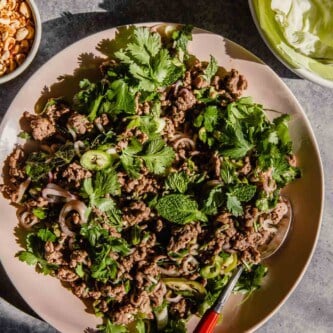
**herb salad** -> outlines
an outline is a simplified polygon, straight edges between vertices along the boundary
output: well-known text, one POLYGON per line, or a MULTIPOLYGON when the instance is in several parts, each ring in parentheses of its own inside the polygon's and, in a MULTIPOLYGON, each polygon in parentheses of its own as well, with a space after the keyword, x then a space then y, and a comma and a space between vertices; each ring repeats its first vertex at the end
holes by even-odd
POLYGON ((288 115, 283 115, 270 122, 266 117, 263 107, 248 97, 241 97, 247 86, 247 80, 235 69, 222 74, 214 57, 203 63, 188 53, 187 44, 192 39, 191 27, 185 26, 162 32, 144 27, 130 27, 126 44, 101 66, 104 79, 94 82, 84 79, 72 101, 63 101, 59 95, 50 99, 40 114, 23 113, 23 120, 29 129, 19 135, 34 143, 34 151, 27 151, 18 145, 7 159, 7 183, 0 186, 3 194, 17 206, 20 227, 26 231, 25 249, 16 254, 20 260, 35 266, 39 271, 56 277, 104 319, 98 330, 106 332, 186 332, 186 323, 192 314, 202 315, 213 303, 239 264, 246 268, 234 291, 250 294, 259 287, 268 269, 261 264, 260 249, 272 239, 281 220, 288 212, 288 206, 280 194, 282 188, 299 176, 288 130, 288 115))

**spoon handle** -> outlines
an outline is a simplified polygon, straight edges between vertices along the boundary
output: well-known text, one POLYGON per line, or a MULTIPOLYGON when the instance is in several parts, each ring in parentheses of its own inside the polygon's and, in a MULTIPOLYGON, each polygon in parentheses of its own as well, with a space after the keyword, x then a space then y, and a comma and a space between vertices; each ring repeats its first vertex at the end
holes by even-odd
POLYGON ((221 312, 232 291, 243 271, 243 267, 241 264, 237 269, 230 279, 225 287, 219 296, 214 305, 210 310, 208 310, 200 321, 194 333, 211 333, 214 329, 219 318, 221 312))

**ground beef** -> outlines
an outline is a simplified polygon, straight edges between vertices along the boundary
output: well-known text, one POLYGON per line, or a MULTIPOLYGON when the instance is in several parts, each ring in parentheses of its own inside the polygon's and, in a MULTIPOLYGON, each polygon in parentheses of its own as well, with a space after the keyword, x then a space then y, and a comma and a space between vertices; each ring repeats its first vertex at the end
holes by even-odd
POLYGON ((98 117, 94 120, 94 124, 99 128, 100 128, 100 126, 104 127, 108 125, 109 123, 110 122, 108 117, 107 114, 102 114, 102 115, 98 117))
POLYGON ((83 135, 89 132, 93 129, 93 125, 87 118, 87 117, 81 114, 74 112, 69 118, 67 122, 67 127, 71 128, 76 134, 83 135))
POLYGON ((131 304, 126 304, 124 305, 119 307, 109 312, 111 319, 114 324, 126 325, 133 321, 135 316, 136 315, 138 311, 137 307, 131 304))
POLYGON ((120 172, 118 174, 118 179, 123 191, 129 194, 133 194, 133 196, 138 198, 148 193, 157 193, 161 186, 155 177, 151 175, 147 174, 141 174, 139 178, 137 179, 130 178, 126 173, 120 172))
POLYGON ((64 104, 60 102, 56 103, 49 103, 43 113, 44 114, 46 115, 49 120, 53 123, 54 123, 60 118, 64 115, 69 113, 71 111, 69 107, 64 104))
POLYGON ((196 243, 197 238, 200 232, 201 232, 201 228, 200 223, 189 223, 191 224, 187 224, 183 227, 176 229, 173 230, 172 234, 173 234, 169 242, 167 249, 172 252, 177 252, 182 249, 187 248, 190 243, 196 243))
POLYGON ((193 107, 196 103, 197 102, 195 97, 191 90, 190 90, 186 88, 181 88, 183 89, 180 89, 176 100, 175 102, 176 108, 177 106, 178 111, 186 111, 193 107))
POLYGON ((122 284, 117 285, 119 286, 106 285, 102 286, 100 290, 101 290, 102 296, 107 297, 109 297, 117 301, 117 302, 121 302, 127 293, 124 285, 122 284))
POLYGON ((62 267, 58 269, 57 276, 61 281, 68 282, 72 282, 78 279, 79 277, 74 271, 68 268, 62 267))
POLYGON ((128 226, 138 224, 144 221, 147 221, 150 217, 151 210, 150 209, 143 201, 136 201, 131 203, 129 207, 125 207, 123 211, 124 213, 123 218, 123 222, 128 226))
POLYGON ((11 181, 15 183, 16 183, 16 181, 24 179, 26 176, 23 165, 24 165, 25 158, 25 154, 23 149, 19 146, 17 146, 9 157, 8 160, 8 166, 9 168, 8 173, 11 178, 12 178, 11 181))
POLYGON ((234 98, 238 98, 242 95, 243 91, 247 89, 247 82, 244 76, 240 74, 237 70, 233 69, 231 69, 231 71, 225 76, 224 81, 225 86, 227 90, 234 98))
POLYGON ((83 180, 92 176, 91 172, 84 168, 76 162, 72 162, 74 163, 69 164, 67 168, 63 171, 62 176, 63 177, 69 182, 73 184, 74 184, 74 186, 78 188, 80 187, 83 180))
POLYGON ((188 312, 189 308, 188 304, 185 298, 182 298, 179 302, 175 303, 172 303, 170 306, 170 312, 177 317, 183 318, 187 317, 188 312))
POLYGON ((37 116, 30 121, 30 126, 32 130, 32 135, 34 139, 38 141, 42 141, 53 136, 56 132, 56 128, 54 123, 52 123, 49 119, 45 117, 41 117, 37 116))

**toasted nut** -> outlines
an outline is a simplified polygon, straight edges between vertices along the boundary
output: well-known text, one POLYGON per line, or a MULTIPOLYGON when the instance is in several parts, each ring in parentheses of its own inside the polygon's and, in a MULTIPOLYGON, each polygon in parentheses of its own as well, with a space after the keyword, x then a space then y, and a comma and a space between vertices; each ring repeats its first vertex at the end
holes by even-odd
POLYGON ((31 12, 29 6, 25 3, 27 2, 23 2, 20 4, 19 11, 20 13, 27 18, 30 18, 31 16, 31 12))
POLYGON ((35 31, 33 27, 29 25, 30 26, 25 27, 27 28, 29 33, 28 34, 26 38, 28 39, 32 39, 34 37, 35 31))
POLYGON ((10 26, 16 30, 20 28, 22 25, 20 21, 18 20, 12 20, 10 24, 10 26))
POLYGON ((7 50, 11 50, 15 44, 16 42, 14 38, 13 37, 9 37, 4 41, 4 45, 3 49, 6 51, 7 50))
POLYGON ((17 41, 21 41, 27 38, 28 38, 29 32, 28 28, 24 28, 26 27, 22 28, 21 28, 17 30, 15 37, 17 41))
POLYGON ((14 36, 16 32, 16 29, 10 26, 8 26, 7 30, 10 36, 14 36))
POLYGON ((20 53, 16 55, 15 58, 16 62, 20 65, 23 63, 26 58, 26 55, 22 53, 20 53))
POLYGON ((15 9, 17 4, 16 0, 8 0, 8 4, 7 7, 9 10, 13 10, 15 9))
POLYGON ((0 64, 0 76, 3 76, 6 72, 6 67, 4 65, 0 64))
POLYGON ((9 37, 9 33, 10 32, 6 31, 4 32, 3 32, 1 36, 2 38, 1 37, 2 41, 4 41, 9 37))
POLYGON ((30 47, 29 42, 27 40, 23 40, 20 44, 20 46, 21 52, 26 53, 29 51, 30 47))
POLYGON ((0 0, 0 10, 6 7, 7 5, 7 0, 0 0))
POLYGON ((10 18, 7 16, 4 16, 0 17, 0 24, 5 25, 9 25, 10 23, 10 18))
POLYGON ((11 72, 15 70, 17 66, 15 61, 13 59, 9 59, 9 65, 8 69, 10 73, 11 72))
POLYGON ((2 54, 1 59, 3 61, 8 60, 10 56, 10 52, 8 50, 6 51, 2 54))
POLYGON ((13 55, 17 54, 21 52, 21 46, 17 44, 12 48, 11 53, 13 55))

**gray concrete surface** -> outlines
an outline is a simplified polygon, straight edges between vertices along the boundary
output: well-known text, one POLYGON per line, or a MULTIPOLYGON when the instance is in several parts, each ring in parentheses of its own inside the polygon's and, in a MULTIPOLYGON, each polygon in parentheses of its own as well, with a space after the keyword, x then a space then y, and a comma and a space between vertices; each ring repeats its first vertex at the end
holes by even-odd
MULTIPOLYGON (((70 0, 35 0, 39 8, 43 24, 43 31, 41 47, 31 67, 21 76, 15 80, 0 87, 0 117, 2 117, 21 86, 40 66, 62 49, 83 37, 102 30, 122 24, 153 21, 165 21, 187 23, 218 33, 242 45, 262 59, 275 70, 293 92, 305 110, 314 130, 320 149, 325 171, 326 181, 325 208, 320 238, 311 263, 303 279, 293 294, 273 318, 256 332, 261 333, 328 333, 333 332, 333 269, 332 258, 333 228, 331 224, 333 217, 332 203, 333 199, 333 182, 332 178, 333 160, 332 146, 333 140, 333 90, 324 88, 297 77, 276 60, 260 38, 253 23, 245 0, 191 0, 70 0)), ((57 332, 47 324, 37 319, 35 314, 16 292, 0 265, 0 332, 5 333, 43 332, 48 333, 57 332)))

